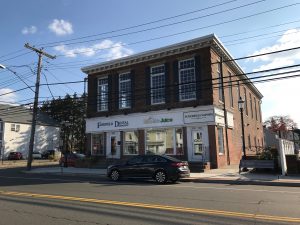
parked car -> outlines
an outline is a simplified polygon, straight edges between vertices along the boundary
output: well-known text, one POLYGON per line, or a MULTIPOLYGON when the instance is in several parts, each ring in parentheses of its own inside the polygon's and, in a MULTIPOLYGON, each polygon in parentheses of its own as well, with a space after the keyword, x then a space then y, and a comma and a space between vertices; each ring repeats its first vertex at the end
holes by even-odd
POLYGON ((107 168, 107 176, 109 177, 114 181, 118 181, 119 179, 124 177, 129 178, 150 178, 154 179, 158 183, 162 184, 168 181, 175 182, 179 179, 185 177, 190 177, 190 171, 187 162, 182 161, 169 156, 163 155, 144 155, 142 156, 137 156, 132 158, 123 164, 116 165, 112 165, 107 168))
POLYGON ((8 156, 8 160, 19 160, 23 158, 22 153, 20 152, 10 152, 8 156))
POLYGON ((59 162, 60 166, 71 167, 75 167, 76 163, 77 162, 84 159, 85 157, 85 155, 84 154, 76 153, 72 153, 68 154, 64 154, 60 159, 59 162))
POLYGON ((33 152, 32 154, 32 158, 35 159, 42 159, 42 154, 39 152, 33 152))
POLYGON ((43 159, 48 159, 52 156, 53 158, 55 154, 55 150, 47 150, 45 151, 41 154, 41 155, 43 159))

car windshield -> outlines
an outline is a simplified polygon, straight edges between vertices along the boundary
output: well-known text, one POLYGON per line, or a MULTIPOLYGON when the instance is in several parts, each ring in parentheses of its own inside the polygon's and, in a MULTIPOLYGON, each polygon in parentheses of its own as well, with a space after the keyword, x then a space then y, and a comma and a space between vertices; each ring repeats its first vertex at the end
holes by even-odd
POLYGON ((77 158, 84 158, 86 156, 83 154, 76 154, 77 158))

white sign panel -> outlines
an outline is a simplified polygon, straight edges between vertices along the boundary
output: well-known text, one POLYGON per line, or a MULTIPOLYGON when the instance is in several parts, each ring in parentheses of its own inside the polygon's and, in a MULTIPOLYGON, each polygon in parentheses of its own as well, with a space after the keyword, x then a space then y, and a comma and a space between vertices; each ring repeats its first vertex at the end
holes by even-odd
POLYGON ((183 115, 183 119, 185 124, 190 123, 199 123, 210 122, 214 122, 214 114, 213 110, 200 110, 202 111, 198 111, 184 112, 183 115))

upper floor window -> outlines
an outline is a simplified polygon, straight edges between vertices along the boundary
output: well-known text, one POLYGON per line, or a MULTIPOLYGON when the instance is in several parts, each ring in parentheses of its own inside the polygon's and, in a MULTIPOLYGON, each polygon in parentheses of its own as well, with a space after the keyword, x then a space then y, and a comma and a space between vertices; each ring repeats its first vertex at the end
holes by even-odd
POLYGON ((257 105, 256 99, 254 96, 254 103, 255 117, 257 121, 258 119, 257 105))
POLYGON ((230 104, 231 107, 234 107, 233 95, 232 82, 232 75, 229 71, 228 73, 229 79, 229 90, 230 104))
POLYGON ((223 87, 222 77, 221 70, 221 64, 219 63, 217 63, 217 70, 218 82, 217 87, 218 85, 219 99, 220 101, 224 102, 223 87))
POLYGON ((98 81, 98 93, 97 97, 98 101, 97 100, 98 106, 98 111, 107 111, 108 109, 108 78, 106 77, 104 78, 99 78, 98 81))
POLYGON ((247 117, 248 115, 248 105, 247 96, 246 89, 244 86, 244 98, 245 104, 244 102, 245 106, 244 104, 245 108, 245 110, 247 117))
POLYGON ((151 67, 151 104, 158 104, 165 103, 165 67, 164 65, 160 65, 160 66, 151 67))
POLYGON ((20 130, 20 125, 18 124, 11 124, 11 131, 19 132, 20 130))
POLYGON ((253 113, 253 107, 252 96, 250 92, 249 94, 250 104, 251 115, 252 119, 254 114, 253 113))
POLYGON ((120 109, 129 108, 131 107, 131 75, 128 71, 127 73, 123 73, 119 75, 119 107, 120 109))
POLYGON ((179 100, 181 101, 192 100, 196 99, 196 85, 195 66, 195 62, 194 58, 190 59, 184 60, 178 62, 179 64, 179 100))

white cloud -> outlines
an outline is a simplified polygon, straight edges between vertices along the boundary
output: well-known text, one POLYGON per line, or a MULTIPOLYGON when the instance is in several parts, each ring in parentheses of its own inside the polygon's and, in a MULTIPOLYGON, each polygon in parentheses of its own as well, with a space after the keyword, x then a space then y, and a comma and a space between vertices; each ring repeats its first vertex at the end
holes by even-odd
POLYGON ((37 32, 37 27, 32 25, 33 26, 28 27, 24 27, 22 30, 22 34, 26 35, 29 34, 33 34, 37 32))
MULTIPOLYGON (((255 84, 264 96, 263 100, 262 109, 263 118, 265 119, 271 116, 276 115, 289 115, 300 127, 300 104, 297 103, 297 99, 299 95, 300 82, 300 78, 289 78, 291 79, 286 79, 258 84, 255 84)), ((272 54, 264 56, 250 59, 249 61, 261 64, 253 71, 265 70, 273 68, 276 68, 298 64, 300 63, 300 50, 294 50, 276 54, 272 54)), ((300 46, 300 30, 293 29, 284 33, 281 37, 275 44, 270 46, 266 47, 254 52, 253 54, 258 54, 280 50, 285 49, 292 48, 300 46)), ((285 74, 278 76, 281 77, 289 76, 295 73, 291 73, 289 74, 285 74)), ((287 70, 279 70, 278 71, 274 71, 271 73, 279 73, 287 70)), ((298 70, 299 67, 288 69, 291 70, 298 70)))
POLYGON ((110 40, 107 39, 102 41, 101 42, 87 47, 83 47, 69 48, 65 45, 61 45, 54 47, 55 50, 61 53, 67 57, 74 58, 78 56, 78 55, 82 55, 88 57, 89 57, 93 56, 97 54, 106 59, 109 60, 115 59, 127 56, 133 54, 133 50, 132 50, 128 48, 124 47, 124 43, 120 42, 114 42, 110 40))
POLYGON ((66 35, 74 33, 73 32, 73 27, 71 23, 62 19, 61 20, 55 19, 49 25, 48 27, 50 31, 54 32, 57 36, 62 36, 66 35))
POLYGON ((0 90, 0 103, 16 102, 17 98, 17 95, 14 93, 6 94, 7 93, 14 91, 13 89, 5 88, 1 89, 0 90), (1 94, 5 94, 6 95, 3 95, 1 94))

